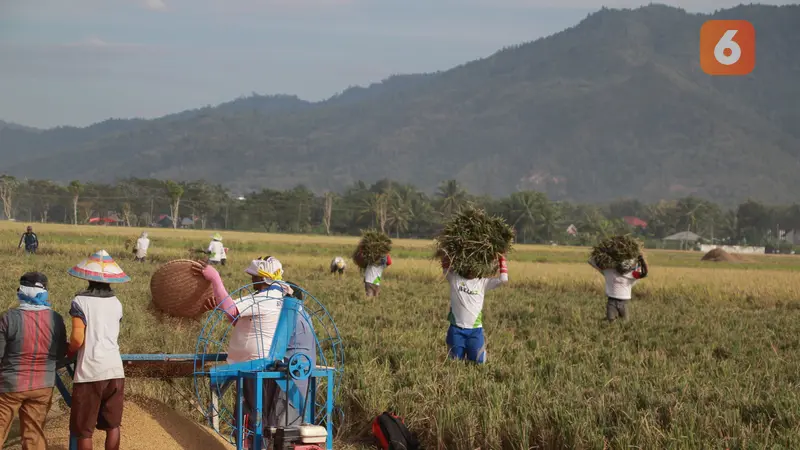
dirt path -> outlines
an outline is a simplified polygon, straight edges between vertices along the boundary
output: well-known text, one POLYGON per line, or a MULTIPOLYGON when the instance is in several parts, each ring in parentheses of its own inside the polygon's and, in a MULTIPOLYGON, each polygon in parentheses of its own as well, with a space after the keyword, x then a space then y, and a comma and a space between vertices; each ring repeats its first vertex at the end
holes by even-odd
MULTIPOLYGON (((127 450, 168 450, 191 449, 216 450, 230 450, 234 447, 211 430, 180 414, 166 405, 153 401, 138 399, 134 401, 126 400, 123 420, 121 448, 127 450)), ((69 413, 55 411, 45 427, 50 450, 68 450, 69 430, 69 413)), ((97 431, 94 436, 94 449, 103 449, 105 433, 97 431)), ((10 439, 4 449, 22 450, 18 438, 10 439)))

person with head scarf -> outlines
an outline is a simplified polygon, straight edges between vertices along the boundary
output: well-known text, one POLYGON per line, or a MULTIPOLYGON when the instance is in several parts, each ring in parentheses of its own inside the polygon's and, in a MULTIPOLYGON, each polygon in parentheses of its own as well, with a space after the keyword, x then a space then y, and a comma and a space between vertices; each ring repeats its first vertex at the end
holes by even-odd
POLYGON ((25 252, 29 254, 35 254, 38 248, 39 243, 37 235, 33 231, 32 226, 28 226, 25 233, 22 234, 18 247, 22 249, 23 243, 25 247, 25 252))
MULTIPOLYGON (((207 310, 219 309, 224 312, 228 320, 234 324, 230 336, 227 362, 231 364, 266 358, 269 355, 281 310, 281 300, 286 296, 298 296, 301 301, 303 296, 283 280, 283 270, 281 262, 277 258, 267 256, 252 261, 245 271, 251 278, 255 292, 234 302, 226 290, 219 274, 212 266, 201 263, 195 264, 195 270, 212 284, 214 296, 206 305, 207 310)), ((285 358, 302 351, 311 357, 312 367, 316 362, 316 343, 310 317, 301 307, 298 312, 295 328, 290 340, 285 358)), ((265 380, 263 390, 263 402, 265 409, 262 414, 264 427, 281 426, 286 416, 286 394, 274 380, 265 380)), ((256 380, 246 379, 244 386, 244 403, 243 407, 246 425, 252 430, 252 421, 248 418, 255 407, 256 380)), ((299 421, 302 406, 290 405, 289 416, 291 424, 299 421)), ((296 381, 294 386, 302 392, 307 392, 308 380, 296 381)))
POLYGON ((145 231, 141 233, 141 234, 134 247, 136 261, 141 263, 145 262, 145 261, 150 244, 150 241, 148 237, 148 233, 145 231))
POLYGON ((215 233, 212 237, 212 240, 206 252, 209 256, 208 260, 209 264, 214 265, 220 264, 224 266, 227 258, 226 254, 226 250, 222 243, 222 237, 219 233, 215 233))
POLYGON ((67 350, 66 328, 62 316, 53 310, 49 302, 48 279, 43 273, 29 272, 21 276, 17 293, 19 307, 7 310, 0 318, 0 431, 2 435, 1 448, 5 442, 15 415, 19 412, 22 449, 30 450, 46 450, 46 441, 43 429, 46 417, 50 408, 58 361, 63 360, 67 350))
POLYGON ((337 255, 331 262, 330 268, 331 274, 338 274, 340 278, 342 277, 344 272, 346 269, 346 262, 343 257, 337 255))
POLYGON ((91 450, 93 433, 95 428, 106 432, 105 450, 118 450, 120 443, 120 429, 123 413, 125 375, 118 342, 121 322, 124 308, 110 285, 130 281, 128 277, 105 250, 100 250, 68 271, 70 275, 88 282, 88 286, 73 298, 69 312, 72 319, 72 330, 69 346, 69 356, 77 355, 74 377, 70 415, 70 435, 78 439, 78 450, 91 450))

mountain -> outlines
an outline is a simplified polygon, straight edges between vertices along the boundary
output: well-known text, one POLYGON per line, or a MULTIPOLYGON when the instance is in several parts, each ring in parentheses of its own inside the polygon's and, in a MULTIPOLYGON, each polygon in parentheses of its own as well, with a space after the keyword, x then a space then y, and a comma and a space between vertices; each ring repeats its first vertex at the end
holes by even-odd
POLYGON ((486 58, 437 73, 395 76, 365 88, 352 88, 323 102, 311 103, 289 96, 251 96, 220 105, 149 120, 111 120, 80 129, 67 127, 43 131, 0 129, 0 156, 12 175, 67 181, 74 178, 101 181, 127 176, 210 180, 241 191, 263 187, 286 188, 302 183, 315 190, 340 189, 356 180, 373 181, 385 177, 410 182, 430 192, 441 180, 456 178, 475 194, 504 195, 523 188, 543 191, 554 199, 593 202, 628 196, 648 201, 692 194, 727 203, 752 198, 770 202, 795 202, 800 186, 800 44, 800 6, 741 6, 705 16, 658 4, 631 10, 600 9, 573 27, 546 38, 502 50, 486 58), (753 73, 744 77, 709 77, 700 70, 698 51, 699 29, 704 21, 710 19, 748 19, 757 31, 757 64, 753 73))
POLYGON ((11 122, 0 120, 0 129, 23 130, 33 132, 39 131, 38 129, 31 127, 26 126, 11 122))

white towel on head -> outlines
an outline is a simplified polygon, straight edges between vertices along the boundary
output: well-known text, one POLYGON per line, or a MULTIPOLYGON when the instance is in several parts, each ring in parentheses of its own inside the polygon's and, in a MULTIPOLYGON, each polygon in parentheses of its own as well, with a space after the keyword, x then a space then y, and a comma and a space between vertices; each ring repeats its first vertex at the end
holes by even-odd
MULTIPOLYGON (((25 286, 19 285, 19 292, 29 297, 35 297, 39 294, 43 292, 47 292, 45 288, 39 287, 35 287, 25 286)), ((38 311, 43 310, 50 309, 50 306, 46 305, 42 305, 30 303, 20 300, 20 305, 19 309, 29 311, 38 311)))

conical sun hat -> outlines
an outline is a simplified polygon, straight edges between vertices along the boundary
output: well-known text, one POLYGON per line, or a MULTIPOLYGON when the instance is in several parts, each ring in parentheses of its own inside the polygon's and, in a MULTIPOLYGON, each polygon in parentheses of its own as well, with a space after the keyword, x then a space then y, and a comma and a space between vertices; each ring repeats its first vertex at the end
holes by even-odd
POLYGON ((124 283, 130 281, 130 277, 125 274, 120 267, 105 250, 100 250, 78 264, 67 272, 71 275, 80 279, 104 283, 124 283))

